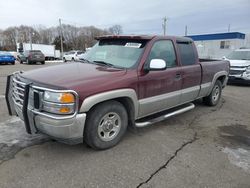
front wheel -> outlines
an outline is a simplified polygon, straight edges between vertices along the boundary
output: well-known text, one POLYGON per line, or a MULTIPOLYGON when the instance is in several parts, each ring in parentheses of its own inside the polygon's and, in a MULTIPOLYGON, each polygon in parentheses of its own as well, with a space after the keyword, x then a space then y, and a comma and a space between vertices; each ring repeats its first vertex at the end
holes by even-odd
POLYGON ((221 97, 222 89, 222 85, 220 81, 218 79, 215 83, 211 92, 209 95, 209 96, 203 98, 204 103, 207 105, 212 106, 216 106, 218 104, 221 97))
POLYGON ((90 146, 95 149, 107 149, 112 147, 116 145, 121 140, 125 133, 127 128, 128 122, 128 117, 127 112, 125 108, 120 102, 114 101, 107 101, 109 102, 104 102, 98 105, 88 113, 87 117, 86 128, 85 126, 84 136, 85 142, 90 146))

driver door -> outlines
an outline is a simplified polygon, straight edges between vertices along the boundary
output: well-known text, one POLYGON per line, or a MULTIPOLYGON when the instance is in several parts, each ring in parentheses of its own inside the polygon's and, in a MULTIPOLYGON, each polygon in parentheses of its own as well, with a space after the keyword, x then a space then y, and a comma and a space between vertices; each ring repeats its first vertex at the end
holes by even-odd
POLYGON ((139 93, 139 118, 144 117, 151 114, 165 110, 177 105, 180 103, 182 81, 181 76, 181 70, 178 66, 175 49, 172 40, 160 40, 156 41, 152 47, 146 63, 147 64, 153 59, 161 59, 165 61, 168 67, 164 70, 150 71, 146 74, 139 77, 139 83, 138 87, 139 93))

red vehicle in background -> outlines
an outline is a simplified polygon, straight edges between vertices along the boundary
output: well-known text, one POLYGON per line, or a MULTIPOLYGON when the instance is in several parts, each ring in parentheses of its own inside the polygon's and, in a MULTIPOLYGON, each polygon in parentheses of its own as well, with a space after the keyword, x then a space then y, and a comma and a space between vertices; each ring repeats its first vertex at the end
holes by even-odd
POLYGON ((84 141, 90 146, 96 149, 106 149, 114 146, 122 139, 128 126, 141 127, 163 120, 171 116, 179 114, 194 108, 192 101, 202 98, 206 104, 212 106, 217 105, 221 97, 222 89, 226 86, 229 70, 229 62, 224 60, 220 61, 216 60, 199 59, 194 43, 191 39, 182 37, 144 36, 104 36, 97 38, 98 42, 91 50, 86 53, 83 60, 77 62, 44 68, 31 71, 14 73, 8 77, 8 83, 6 91, 6 98, 10 115, 17 115, 24 120, 28 134, 34 134, 40 132, 48 135, 60 141, 68 143, 79 143, 84 141))

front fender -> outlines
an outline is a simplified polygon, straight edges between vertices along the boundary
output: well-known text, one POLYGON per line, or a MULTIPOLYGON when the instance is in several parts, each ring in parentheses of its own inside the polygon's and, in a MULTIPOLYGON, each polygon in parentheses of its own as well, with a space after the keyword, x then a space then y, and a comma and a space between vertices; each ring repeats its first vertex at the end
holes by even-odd
POLYGON ((97 104, 105 101, 123 97, 126 97, 132 100, 134 106, 135 112, 135 118, 138 117, 138 110, 139 108, 137 95, 135 91, 136 90, 130 89, 116 89, 118 90, 114 90, 101 93, 90 96, 84 99, 79 111, 81 113, 88 112, 91 108, 97 104))

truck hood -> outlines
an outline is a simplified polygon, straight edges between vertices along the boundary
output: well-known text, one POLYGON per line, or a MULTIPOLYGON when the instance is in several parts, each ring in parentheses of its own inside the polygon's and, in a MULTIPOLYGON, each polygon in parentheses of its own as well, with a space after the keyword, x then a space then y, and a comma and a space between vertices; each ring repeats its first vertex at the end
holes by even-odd
POLYGON ((250 61, 248 60, 229 60, 230 62, 230 66, 234 66, 245 67, 250 66, 250 61))
POLYGON ((21 76, 26 79, 30 80, 41 85, 45 85, 46 87, 50 86, 52 88, 59 89, 59 88, 63 89, 67 89, 78 90, 83 87, 85 88, 91 86, 91 87, 100 85, 106 82, 111 82, 112 80, 116 80, 126 74, 126 69, 118 69, 106 66, 101 66, 94 64, 76 62, 70 63, 59 65, 42 68, 30 71, 24 72, 21 76))

